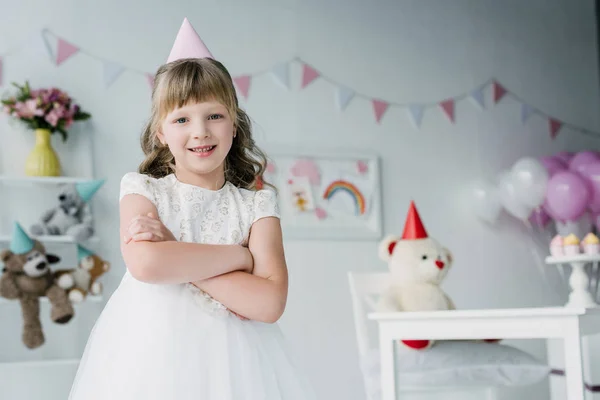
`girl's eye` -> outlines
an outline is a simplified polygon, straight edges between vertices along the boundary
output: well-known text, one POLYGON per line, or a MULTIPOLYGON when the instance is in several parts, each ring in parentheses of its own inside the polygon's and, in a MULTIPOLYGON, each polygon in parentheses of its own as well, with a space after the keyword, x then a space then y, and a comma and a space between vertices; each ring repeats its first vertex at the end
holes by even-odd
POLYGON ((179 123, 184 123, 186 122, 186 118, 184 117, 182 117, 178 119, 174 122, 179 123))
POLYGON ((209 116, 209 119, 219 119, 224 117, 220 114, 213 114, 209 116))

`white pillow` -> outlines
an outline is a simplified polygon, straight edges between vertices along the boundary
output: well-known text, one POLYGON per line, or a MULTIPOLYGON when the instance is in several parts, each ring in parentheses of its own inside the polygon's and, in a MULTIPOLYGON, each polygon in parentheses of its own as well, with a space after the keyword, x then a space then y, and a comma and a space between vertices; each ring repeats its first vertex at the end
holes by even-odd
MULTIPOLYGON (((434 346, 426 350, 412 350, 402 346, 396 346, 396 356, 395 360, 397 385, 402 386, 521 386, 537 383, 547 377, 552 369, 527 353, 513 347, 499 343, 489 343, 469 341, 437 341, 434 346)), ((363 370, 368 386, 372 388, 379 384, 380 362, 378 349, 372 349, 362 362, 363 370)))

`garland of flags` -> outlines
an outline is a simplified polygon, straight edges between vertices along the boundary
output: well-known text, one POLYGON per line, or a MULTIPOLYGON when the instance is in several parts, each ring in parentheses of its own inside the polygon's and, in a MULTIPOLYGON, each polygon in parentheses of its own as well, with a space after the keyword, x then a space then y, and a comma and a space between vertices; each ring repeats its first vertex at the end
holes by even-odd
MULTIPOLYGON (((560 120, 525 102, 499 82, 492 78, 470 91, 432 103, 397 103, 365 95, 322 74, 316 68, 297 57, 285 62, 279 63, 268 70, 233 77, 234 83, 240 95, 248 100, 252 78, 267 73, 271 74, 277 83, 286 89, 291 89, 290 84, 289 67, 293 61, 302 65, 301 90, 317 80, 325 80, 335 87, 335 101, 339 110, 343 111, 354 98, 362 98, 371 104, 376 123, 380 123, 386 113, 391 107, 404 109, 415 128, 420 128, 425 112, 435 108, 444 114, 450 123, 455 123, 455 104, 459 101, 468 98, 482 111, 485 107, 484 90, 491 85, 494 105, 507 97, 511 97, 521 104, 520 122, 525 123, 531 116, 537 115, 547 120, 548 132, 552 140, 565 128, 584 134, 599 137, 600 133, 560 120)), ((151 88, 153 84, 154 74, 149 72, 137 70, 107 59, 97 56, 53 33, 46 28, 31 35, 24 48, 36 55, 43 55, 59 66, 78 54, 84 54, 97 60, 103 64, 103 80, 105 87, 109 87, 126 71, 143 76, 151 88)), ((7 58, 20 50, 12 49, 0 55, 0 88, 3 84, 3 67, 7 58)))

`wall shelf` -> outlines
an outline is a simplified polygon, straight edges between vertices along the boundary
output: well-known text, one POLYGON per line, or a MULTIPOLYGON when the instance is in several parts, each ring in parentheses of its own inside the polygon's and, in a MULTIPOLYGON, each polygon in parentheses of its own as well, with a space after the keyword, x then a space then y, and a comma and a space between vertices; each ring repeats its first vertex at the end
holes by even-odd
MULTIPOLYGON (((70 236, 58 235, 50 235, 34 236, 32 235, 31 237, 43 243, 54 243, 73 244, 77 243, 74 237, 70 236)), ((8 243, 12 240, 10 235, 0 235, 0 243, 8 243)), ((94 236, 89 239, 84 242, 86 243, 99 243, 99 237, 94 236)))
POLYGON ((70 184, 82 182, 86 182, 92 180, 91 178, 77 177, 68 177, 64 176, 54 177, 44 177, 12 176, 0 175, 0 183, 12 185, 33 185, 42 184, 53 185, 70 184))
MULTIPOLYGON (((90 302, 93 303, 99 303, 103 301, 105 297, 101 296, 88 295, 81 303, 72 303, 74 307, 90 302)), ((19 305, 18 299, 10 299, 0 298, 0 305, 9 305, 13 304, 15 305, 19 305)), ((47 297, 43 297, 39 299, 41 304, 49 304, 49 301, 47 297)))
POLYGON ((81 361, 78 359, 49 359, 47 360, 38 360, 24 361, 4 362, 0 362, 0 371, 3 368, 28 367, 52 367, 69 366, 76 365, 81 361))

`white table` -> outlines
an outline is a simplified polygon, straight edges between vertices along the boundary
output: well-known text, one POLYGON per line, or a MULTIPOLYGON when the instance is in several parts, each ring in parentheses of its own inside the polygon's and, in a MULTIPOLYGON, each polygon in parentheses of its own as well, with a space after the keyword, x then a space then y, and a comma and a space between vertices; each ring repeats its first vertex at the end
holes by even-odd
POLYGON ((556 307, 554 308, 526 308, 479 310, 465 310, 416 312, 371 313, 367 318, 377 321, 379 329, 381 368, 382 400, 396 400, 396 389, 394 377, 394 342, 398 340, 417 339, 447 340, 456 339, 564 339, 565 370, 568 400, 584 400, 584 390, 581 342, 582 336, 600 333, 600 308, 556 307))

